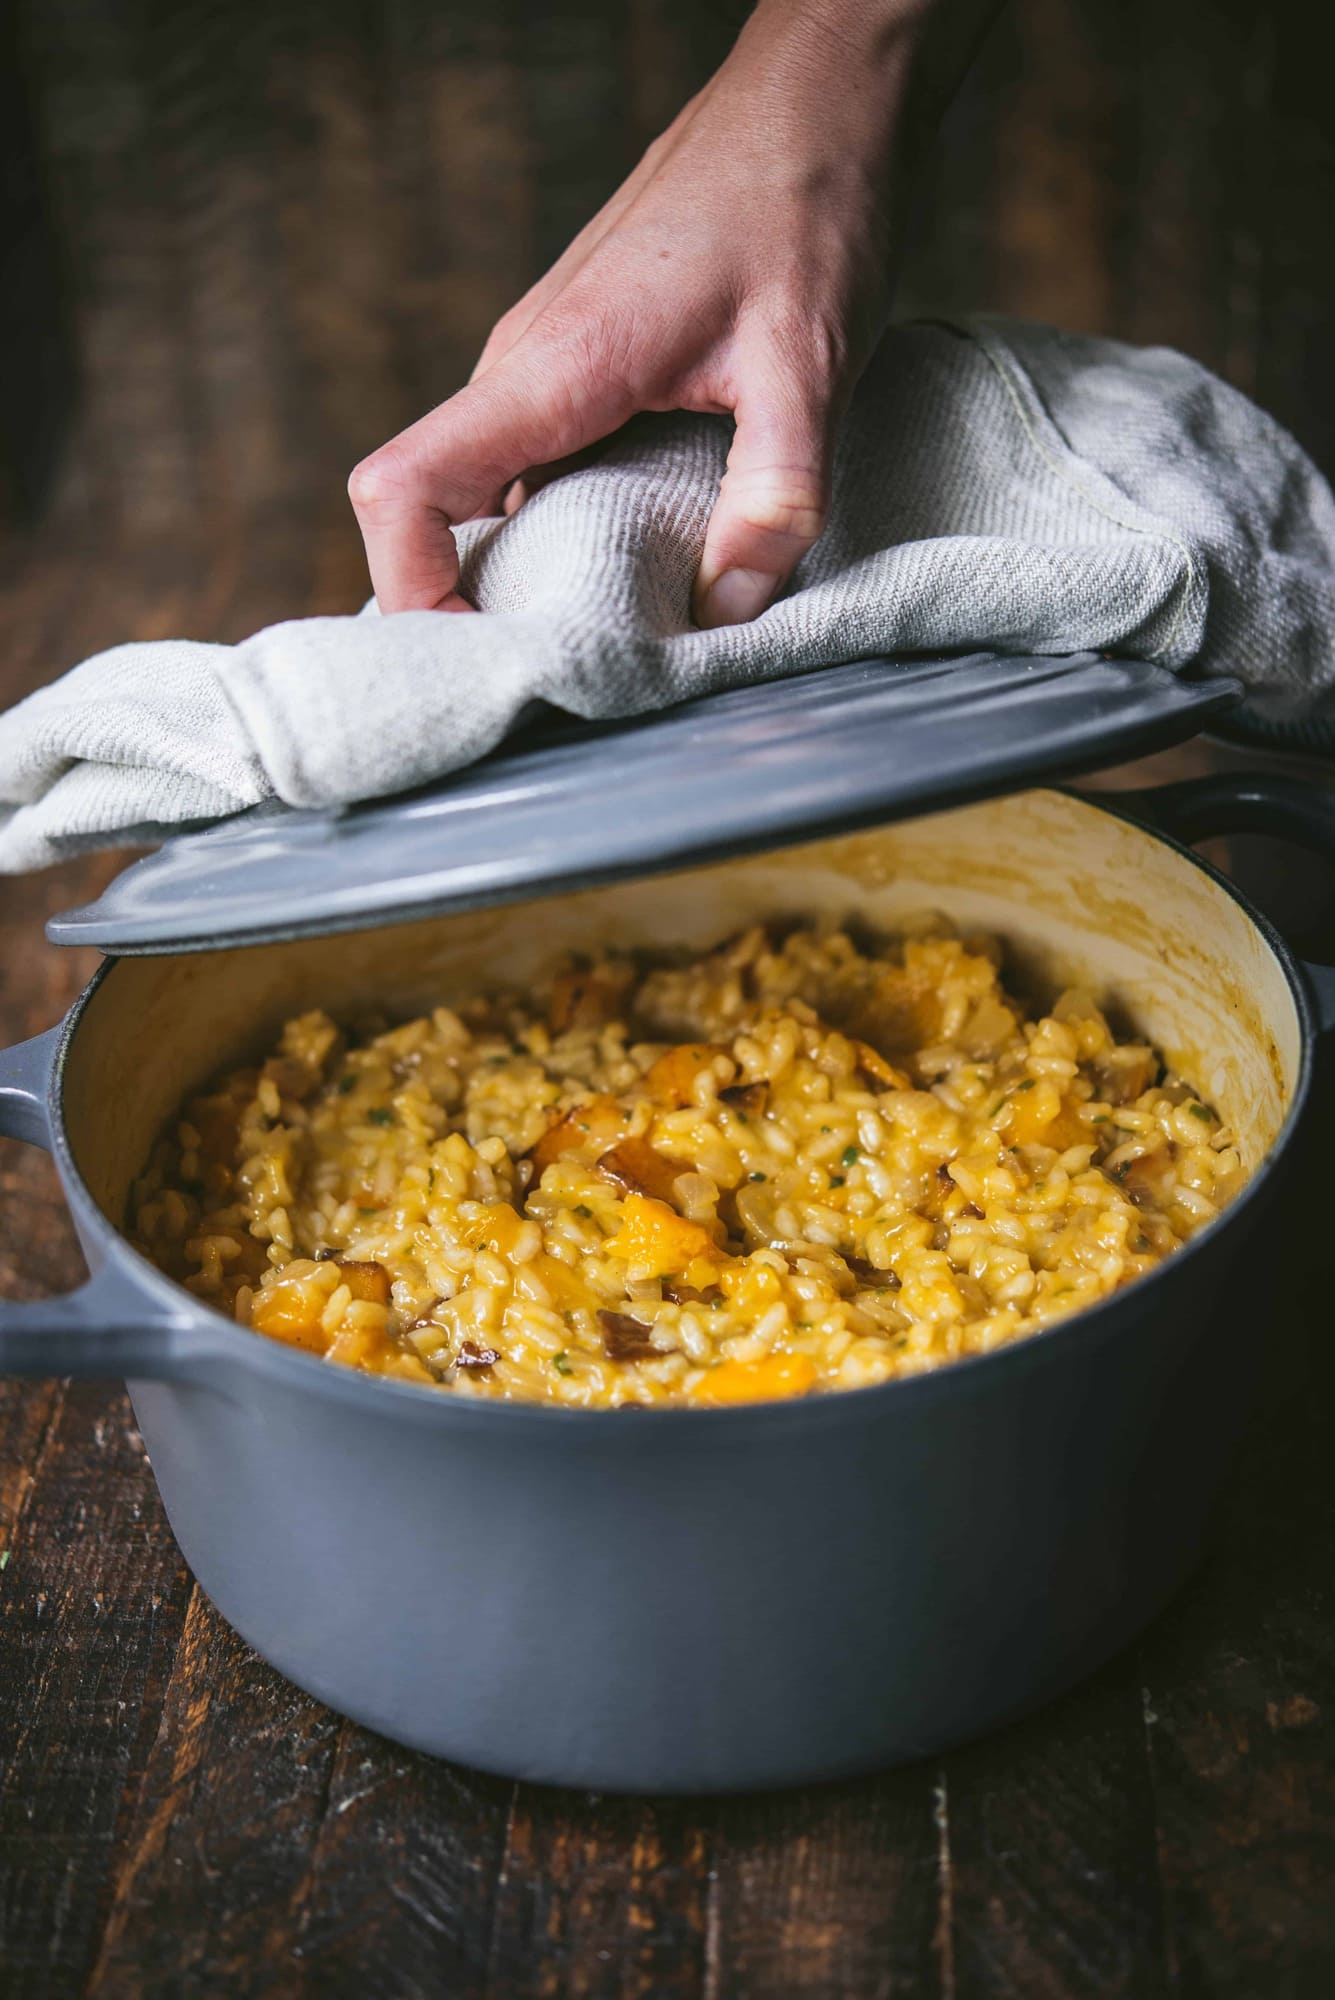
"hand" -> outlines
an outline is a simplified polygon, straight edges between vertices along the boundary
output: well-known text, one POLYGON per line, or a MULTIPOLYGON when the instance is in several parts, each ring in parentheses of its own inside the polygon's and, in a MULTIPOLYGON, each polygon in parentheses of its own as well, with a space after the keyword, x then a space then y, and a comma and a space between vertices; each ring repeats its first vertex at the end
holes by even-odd
POLYGON ((570 457, 605 438, 637 412, 682 409, 732 416, 736 430, 697 576, 693 610, 700 625, 745 622, 769 605, 826 523, 833 435, 849 395, 886 315, 906 90, 932 0, 762 0, 729 58, 549 272, 495 327, 469 385, 359 464, 349 485, 381 611, 470 608, 459 595, 453 524, 515 507, 570 457))

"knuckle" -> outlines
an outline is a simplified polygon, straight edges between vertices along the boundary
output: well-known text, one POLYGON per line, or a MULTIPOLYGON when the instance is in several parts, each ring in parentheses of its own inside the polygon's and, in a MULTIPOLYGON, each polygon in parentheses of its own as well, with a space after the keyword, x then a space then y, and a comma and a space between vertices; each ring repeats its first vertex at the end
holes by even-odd
POLYGON ((774 358, 780 373, 789 380, 803 401, 819 404, 829 400, 848 370, 850 359, 849 331, 838 318, 808 311, 796 312, 781 304, 764 315, 762 323, 764 344, 774 358))
POLYGON ((375 514, 403 500, 408 482, 408 470, 401 453, 389 446, 381 448, 358 463, 348 479, 348 494, 355 512, 359 515, 375 514))
POLYGON ((734 518, 739 526, 754 533, 808 545, 818 539, 825 526, 828 510, 827 497, 820 484, 808 473, 784 471, 777 474, 772 473, 762 482, 748 483, 742 492, 731 495, 736 507, 734 518))

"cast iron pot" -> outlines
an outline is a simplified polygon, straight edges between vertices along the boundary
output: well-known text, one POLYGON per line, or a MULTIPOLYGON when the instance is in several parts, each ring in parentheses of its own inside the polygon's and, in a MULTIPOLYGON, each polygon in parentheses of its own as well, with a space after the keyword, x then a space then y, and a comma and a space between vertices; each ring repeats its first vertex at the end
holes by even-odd
MULTIPOLYGON (((1180 844, 1090 800, 1043 790, 824 844, 501 910, 475 911, 382 931, 202 954, 109 960, 62 1025, 0 1060, 0 1128, 52 1148, 93 1277, 68 1298, 0 1308, 0 1368, 19 1373, 124 1376, 180 1548, 220 1610, 256 1649, 313 1696, 404 1743, 496 1772, 599 1789, 708 1791, 784 1785, 851 1774, 942 1748, 1041 1702, 1105 1659, 1156 1611, 1192 1566, 1247 1403, 1256 1324, 1227 1288, 1282 1169, 1308 1090, 1315 1033, 1335 1018, 1335 976, 1302 966, 1232 887, 1180 844), (710 943, 755 915, 832 908, 893 927, 930 905, 1005 935, 1020 978, 1094 984, 1213 1099, 1250 1152, 1251 1182, 1222 1218, 1145 1280, 1037 1336, 933 1374, 812 1401, 709 1411, 587 1412, 485 1403, 360 1376, 237 1328, 159 1275, 118 1234, 128 1190, 157 1130, 190 1089, 301 1007, 391 996, 408 1008, 500 977, 524 980, 573 943, 710 943)), ((1284 830, 1335 853, 1335 807, 1327 796, 1271 781, 1230 779, 1136 795, 1136 809, 1189 837, 1246 824, 1284 830)))

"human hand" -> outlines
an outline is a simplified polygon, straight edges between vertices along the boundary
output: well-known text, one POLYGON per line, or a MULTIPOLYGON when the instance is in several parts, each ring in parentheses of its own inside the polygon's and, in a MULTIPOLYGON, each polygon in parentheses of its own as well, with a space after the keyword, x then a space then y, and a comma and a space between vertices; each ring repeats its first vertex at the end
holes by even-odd
POLYGON ((381 610, 471 609, 459 594, 454 524, 514 507, 572 456, 603 439, 638 412, 682 409, 732 416, 736 430, 695 582, 694 614, 702 626, 744 622, 764 610, 825 526, 833 438, 848 396, 880 331, 888 307, 891 245, 909 127, 904 104, 933 0, 762 0, 728 59, 548 273, 495 327, 469 385, 360 463, 349 484, 381 610))

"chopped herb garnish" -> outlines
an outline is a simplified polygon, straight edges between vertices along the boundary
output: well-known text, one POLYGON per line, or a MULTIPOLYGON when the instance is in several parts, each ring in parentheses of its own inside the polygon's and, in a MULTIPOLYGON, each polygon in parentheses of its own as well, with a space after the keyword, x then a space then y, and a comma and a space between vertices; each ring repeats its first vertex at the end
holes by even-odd
POLYGON ((1205 1122, 1213 1122, 1214 1115, 1208 1107, 1197 1102, 1192 1102, 1188 1108, 1191 1115, 1205 1122))
POLYGON ((860 1148, 855 1144, 850 1144, 841 1155, 841 1164, 846 1167, 852 1166, 860 1158, 860 1148))
POLYGON ((1111 1114, 1097 1114, 1090 1122, 1094 1124, 1101 1124, 1111 1122, 1111 1114))
POLYGON ((823 1125, 820 1129, 821 1133, 827 1135, 831 1132, 832 1128, 827 1125, 823 1125))
POLYGON ((985 1115, 989 1118, 993 1117, 1000 1110, 1007 1100, 1005 1093, 996 1100, 985 1115))
POLYGON ((368 1206, 364 1205, 359 1207, 358 1212, 362 1215, 367 1216, 376 1214, 379 1211, 373 1206, 368 1206))
POLYGON ((764 1172, 756 1171, 748 1175, 749 1182, 762 1182, 768 1178, 764 1172))
POLYGON ((1140 1233, 1135 1240, 1134 1247, 1139 1252, 1148 1251, 1151 1247, 1150 1239, 1143 1233, 1140 1233))
POLYGON ((1028 1078, 1020 1082, 1016 1087, 1016 1092, 1022 1092, 1034 1088, 1037 1080, 1033 1078, 1028 1078))
POLYGON ((340 1094, 347 1094, 354 1088, 357 1080, 355 1073, 349 1072, 339 1079, 337 1087, 340 1094))
POLYGON ((842 1187, 845 1183, 845 1177, 843 1174, 830 1176, 830 1188, 842 1187))
POLYGON ((592 1216, 592 1210, 587 1204, 581 1203, 576 1205, 574 1212, 583 1217, 588 1218, 592 1216))
POLYGON ((388 1126, 392 1124, 394 1115, 391 1109, 384 1107, 377 1107, 368 1111, 367 1116, 369 1121, 380 1126, 388 1126))
POLYGON ((567 1361, 566 1351, 562 1350, 553 1357, 553 1364, 559 1374, 565 1377, 570 1376, 573 1372, 567 1361))
POLYGON ((7 1568, 11 1559, 12 1550, 8 1548, 0 1550, 0 1573, 7 1568))
POLYGON ((710 1310, 717 1310, 723 1307, 725 1302, 722 1295, 715 1294, 706 1299, 706 1304, 710 1310))

